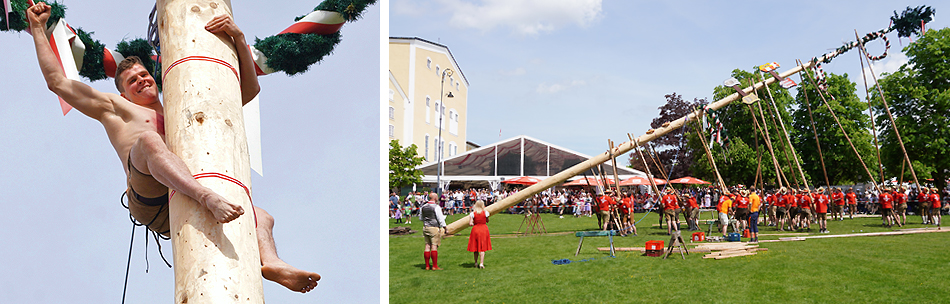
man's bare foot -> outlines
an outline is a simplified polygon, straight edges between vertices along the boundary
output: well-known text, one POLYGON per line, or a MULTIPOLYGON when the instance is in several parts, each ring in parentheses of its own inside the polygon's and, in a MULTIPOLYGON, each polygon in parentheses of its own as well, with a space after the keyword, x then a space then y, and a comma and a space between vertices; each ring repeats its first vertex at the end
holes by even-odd
POLYGON ((221 223, 226 223, 232 221, 245 213, 242 206, 230 203, 226 199, 210 190, 209 193, 203 196, 199 199, 199 203, 205 206, 213 215, 216 220, 221 223))
POLYGON ((264 265, 261 269, 264 278, 282 285, 293 291, 304 293, 313 290, 317 285, 321 277, 318 273, 304 271, 291 266, 281 261, 277 263, 271 263, 271 265, 264 265))

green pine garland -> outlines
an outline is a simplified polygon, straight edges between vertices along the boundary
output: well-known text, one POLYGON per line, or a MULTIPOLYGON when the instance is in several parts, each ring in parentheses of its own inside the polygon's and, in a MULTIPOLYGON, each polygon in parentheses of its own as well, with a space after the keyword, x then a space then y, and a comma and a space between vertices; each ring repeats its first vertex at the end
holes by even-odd
MULTIPOLYGON (((327 35, 286 33, 255 40, 255 47, 268 58, 267 64, 275 70, 294 75, 307 71, 311 65, 318 62, 331 53, 334 48, 341 40, 341 36, 338 32, 327 35)), ((91 37, 93 33, 76 28, 77 34, 86 47, 80 74, 91 81, 101 80, 107 78, 102 66, 104 55, 104 45, 99 41, 91 37)), ((137 39, 130 41, 122 40, 116 47, 116 51, 126 57, 134 55, 139 57, 161 88, 161 75, 159 67, 152 58, 154 54, 152 47, 143 39, 137 39)), ((333 11, 342 14, 345 20, 350 21, 357 20, 369 5, 375 4, 377 0, 325 0, 313 10, 333 11)), ((29 5, 26 0, 12 0, 9 15, 0 14, 0 31, 26 31, 29 26, 25 13, 29 5), (6 18, 10 18, 10 27, 6 28, 6 18)), ((50 27, 65 16, 66 7, 59 3, 48 3, 52 9, 47 26, 50 27)), ((299 20, 305 16, 296 17, 295 21, 299 20)))
POLYGON ((104 46, 99 40, 94 40, 91 36, 94 32, 86 32, 80 28, 75 29, 78 36, 85 46, 85 50, 83 58, 83 63, 79 73, 91 81, 95 81, 107 78, 105 71, 102 66, 104 55, 104 46))
POLYGON ((932 21, 935 10, 928 6, 923 5, 915 8, 907 7, 904 12, 903 11, 899 17, 896 11, 894 11, 894 15, 890 18, 893 24, 891 29, 898 31, 898 37, 908 37, 912 34, 919 34, 921 29, 921 22, 926 23, 932 21))
MULTIPOLYGON (((277 71, 282 71, 292 76, 307 71, 311 65, 318 62, 331 53, 333 49, 341 40, 341 36, 338 32, 327 35, 287 33, 268 37, 264 39, 255 39, 254 47, 262 52, 267 58, 267 66, 277 71)), ((350 21, 358 19, 367 6, 374 4, 377 0, 325 0, 313 10, 333 11, 343 15, 345 20, 350 21)), ((295 18, 297 22, 306 15, 295 18)))
MULTIPOLYGON (((0 31, 14 31, 18 32, 28 30, 29 25, 25 11, 30 6, 26 0, 11 0, 10 4, 12 11, 8 12, 8 17, 0 13, 0 31), (10 25, 7 29, 7 18, 10 18, 10 25)), ((51 6, 51 15, 47 22, 47 26, 50 27, 60 19, 65 17, 65 13, 66 7, 60 3, 56 2, 38 1, 39 2, 45 2, 51 6)))

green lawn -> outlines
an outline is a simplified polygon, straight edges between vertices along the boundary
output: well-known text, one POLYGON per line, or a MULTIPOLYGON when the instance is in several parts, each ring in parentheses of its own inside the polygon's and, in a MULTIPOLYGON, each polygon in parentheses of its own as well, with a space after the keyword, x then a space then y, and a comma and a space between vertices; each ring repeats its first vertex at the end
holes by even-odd
MULTIPOLYGON (((486 254, 486 269, 475 269, 473 255, 466 251, 468 229, 444 240, 439 252, 440 271, 424 271, 422 232, 404 236, 390 236, 389 241, 390 303, 622 303, 641 302, 664 303, 747 303, 751 302, 820 303, 933 303, 950 301, 947 284, 950 280, 950 234, 936 233, 890 236, 811 239, 804 241, 760 243, 770 250, 756 255, 719 260, 702 259, 703 253, 693 253, 684 260, 677 254, 667 259, 643 256, 638 252, 618 252, 616 258, 595 249, 609 245, 607 237, 587 237, 579 256, 573 256, 579 241, 571 232, 596 229, 596 218, 559 217, 544 213, 543 220, 548 233, 543 235, 523 236, 516 233, 524 216, 501 214, 493 216, 488 224, 493 236, 492 243, 494 249, 486 254), (554 259, 569 259, 575 262, 565 265, 553 265, 554 259)), ((653 226, 659 222, 656 214, 651 214, 638 224, 640 236, 614 237, 615 247, 642 247, 647 240, 670 241, 665 229, 653 226)), ((880 217, 829 222, 829 230, 834 234, 898 230, 881 227, 880 217)), ((760 227, 760 240, 799 235, 788 232, 778 234, 773 227, 760 227)), ((920 216, 911 216, 909 228, 921 228, 920 216)), ((421 230, 421 223, 417 219, 409 226, 414 230, 421 230)), ((462 217, 456 214, 447 219, 451 222, 462 217)), ((406 225, 396 225, 390 218, 390 227, 406 225)))

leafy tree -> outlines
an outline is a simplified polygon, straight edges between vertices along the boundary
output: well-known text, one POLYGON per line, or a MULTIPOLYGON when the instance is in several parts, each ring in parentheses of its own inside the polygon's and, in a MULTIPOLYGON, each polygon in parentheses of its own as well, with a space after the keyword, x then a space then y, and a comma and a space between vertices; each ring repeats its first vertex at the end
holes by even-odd
MULTIPOLYGON (((747 185, 752 185, 755 180, 755 175, 757 167, 756 151, 744 142, 741 137, 737 137, 730 140, 729 149, 723 150, 718 143, 713 143, 713 151, 721 151, 721 153, 713 153, 713 157, 725 184, 728 186, 740 184, 747 185)), ((702 153, 697 156, 694 166, 692 168, 697 177, 711 182, 715 185, 717 180, 713 168, 699 142, 698 137, 695 133, 690 136, 691 142, 698 148, 697 153, 702 153)), ((763 166, 763 170, 767 169, 763 166)))
MULTIPOLYGON (((684 127, 672 131, 652 141, 653 148, 656 153, 656 162, 662 166, 670 178, 675 178, 693 175, 691 169, 694 164, 694 155, 693 150, 688 148, 685 136, 696 125, 688 124, 684 127)), ((659 116, 653 119, 651 123, 651 128, 660 128, 663 123, 673 121, 687 115, 706 103, 705 99, 696 98, 691 102, 683 100, 681 95, 674 93, 664 96, 668 102, 659 108, 659 116)), ((629 155, 630 167, 645 172, 646 171, 638 153, 634 152, 629 155)), ((646 163, 650 165, 650 171, 657 177, 662 176, 655 165, 652 154, 647 151, 644 155, 646 163)))
MULTIPOLYGON (((808 175, 812 176, 811 185, 825 185, 824 175, 808 110, 810 105, 830 185, 838 185, 869 181, 869 177, 848 141, 816 90, 814 84, 806 80, 799 88, 795 101, 798 105, 792 113, 794 120, 791 125, 798 131, 792 134, 794 145, 802 161, 802 166, 808 175)), ((867 105, 856 96, 856 84, 850 81, 847 74, 839 75, 827 73, 827 89, 824 93, 825 98, 851 139, 871 173, 879 180, 876 155, 870 130, 870 120, 866 113, 867 105)))
MULTIPOLYGON (((894 73, 880 80, 886 100, 895 119, 909 156, 919 179, 933 178, 936 185, 941 189, 946 187, 946 180, 950 171, 950 63, 950 28, 930 30, 914 43, 907 46, 904 50, 910 61, 894 73)), ((877 126, 881 129, 882 159, 890 176, 898 175, 903 161, 903 154, 891 124, 878 97, 875 97, 874 107, 877 111, 877 126)))
POLYGON ((424 158, 419 156, 417 152, 417 147, 414 143, 407 147, 403 148, 400 144, 398 140, 391 140, 389 151, 389 186, 391 190, 398 193, 400 188, 416 184, 421 184, 423 174, 421 170, 415 168, 423 163, 424 158))

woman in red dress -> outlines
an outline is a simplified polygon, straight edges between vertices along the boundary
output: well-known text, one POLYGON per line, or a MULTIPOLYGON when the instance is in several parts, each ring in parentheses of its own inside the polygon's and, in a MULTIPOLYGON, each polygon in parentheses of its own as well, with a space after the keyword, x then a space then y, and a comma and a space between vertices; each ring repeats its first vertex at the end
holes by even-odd
POLYGON ((484 268, 484 261, 485 251, 492 250, 489 230, 486 224, 490 215, 488 211, 485 210, 485 204, 483 200, 478 200, 473 207, 473 212, 469 215, 470 221, 469 223, 472 227, 467 250, 473 253, 477 267, 480 268, 484 268))

